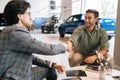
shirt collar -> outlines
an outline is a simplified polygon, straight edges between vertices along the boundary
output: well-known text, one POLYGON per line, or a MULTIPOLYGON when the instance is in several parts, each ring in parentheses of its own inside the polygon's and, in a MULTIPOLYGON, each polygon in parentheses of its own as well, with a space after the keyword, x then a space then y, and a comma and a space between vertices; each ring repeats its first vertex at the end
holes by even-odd
MULTIPOLYGON (((95 25, 94 31, 95 30, 99 31, 97 30, 99 30, 98 27, 99 29, 98 25, 95 25)), ((85 25, 83 26, 84 30, 87 30, 85 25)))

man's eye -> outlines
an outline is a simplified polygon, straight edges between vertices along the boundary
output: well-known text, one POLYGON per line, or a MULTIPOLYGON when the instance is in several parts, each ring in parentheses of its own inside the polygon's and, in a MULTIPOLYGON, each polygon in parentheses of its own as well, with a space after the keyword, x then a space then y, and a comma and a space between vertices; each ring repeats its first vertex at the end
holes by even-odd
POLYGON ((89 19, 92 17, 87 17, 89 19))

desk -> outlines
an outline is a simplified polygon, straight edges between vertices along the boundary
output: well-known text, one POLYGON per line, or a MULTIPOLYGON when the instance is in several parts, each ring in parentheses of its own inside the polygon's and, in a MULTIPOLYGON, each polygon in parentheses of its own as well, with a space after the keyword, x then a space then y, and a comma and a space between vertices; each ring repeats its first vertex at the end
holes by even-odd
MULTIPOLYGON (((73 67, 66 70, 84 70, 86 72, 87 76, 88 77, 81 77, 82 80, 99 80, 99 71, 92 70, 88 69, 85 68, 88 66, 76 66, 78 67, 73 67)), ((69 78, 70 78, 72 77, 67 77, 65 73, 63 74, 58 74, 58 80, 69 78)), ((120 76, 120 71, 118 71, 114 69, 112 71, 112 75, 114 75, 114 76, 119 74, 120 76)), ((110 76, 106 76, 105 79, 106 80, 117 80, 119 79, 114 79, 110 76)))

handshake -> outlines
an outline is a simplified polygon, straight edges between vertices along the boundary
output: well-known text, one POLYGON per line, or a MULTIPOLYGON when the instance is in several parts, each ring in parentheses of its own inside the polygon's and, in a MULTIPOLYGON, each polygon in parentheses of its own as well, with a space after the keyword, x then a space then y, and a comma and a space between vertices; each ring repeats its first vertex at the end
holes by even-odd
POLYGON ((67 41, 65 44, 66 49, 69 53, 70 52, 73 50, 73 43, 71 41, 67 41))

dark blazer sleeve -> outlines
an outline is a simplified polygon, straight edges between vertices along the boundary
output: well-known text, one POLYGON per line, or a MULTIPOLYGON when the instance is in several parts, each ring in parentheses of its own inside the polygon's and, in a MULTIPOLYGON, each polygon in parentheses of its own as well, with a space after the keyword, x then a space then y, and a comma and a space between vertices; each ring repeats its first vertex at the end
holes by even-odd
POLYGON ((32 58, 32 64, 43 67, 48 67, 46 68, 50 67, 51 61, 41 59, 36 56, 33 55, 32 58))
POLYGON ((10 36, 10 45, 9 43, 10 47, 11 45, 10 50, 14 51, 18 51, 22 53, 25 52, 23 53, 30 54, 35 53, 39 54, 48 55, 54 55, 62 53, 65 53, 65 46, 62 44, 49 44, 39 41, 36 40, 31 37, 33 36, 31 36, 29 31, 22 29, 15 29, 17 30, 13 30, 10 35, 9 38, 10 36))

